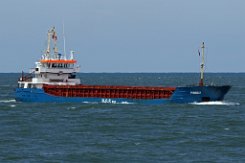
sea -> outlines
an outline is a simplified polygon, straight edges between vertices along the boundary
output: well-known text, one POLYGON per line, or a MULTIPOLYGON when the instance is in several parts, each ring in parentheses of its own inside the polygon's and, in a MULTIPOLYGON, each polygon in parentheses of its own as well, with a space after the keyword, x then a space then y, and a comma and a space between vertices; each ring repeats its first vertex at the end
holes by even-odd
MULTIPOLYGON (((209 73, 205 74, 205 83, 212 85, 231 85, 232 87, 222 102, 215 102, 180 104, 150 105, 128 104, 106 104, 62 103, 30 103, 16 102, 14 96, 14 91, 17 86, 17 81, 21 74, 13 73, 2 73, 0 76, 0 163, 22 163, 37 162, 64 163, 68 162, 89 163, 159 163, 166 162, 173 163, 177 162, 186 163, 192 162, 245 163, 245 73, 209 73)), ((183 86, 196 84, 199 80, 199 73, 82 73, 77 75, 81 80, 83 84, 114 85, 161 86, 183 86)))

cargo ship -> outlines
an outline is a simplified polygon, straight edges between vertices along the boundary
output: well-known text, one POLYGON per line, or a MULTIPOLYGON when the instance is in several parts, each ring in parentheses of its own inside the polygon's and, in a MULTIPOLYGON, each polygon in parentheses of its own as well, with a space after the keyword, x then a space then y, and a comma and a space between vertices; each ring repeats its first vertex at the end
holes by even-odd
MULTIPOLYGON (((54 26, 48 31, 47 48, 39 61, 36 62, 36 67, 31 70, 30 75, 26 75, 22 74, 18 81, 18 86, 15 91, 15 97, 16 101, 29 102, 67 102, 90 103, 99 103, 122 104, 155 104, 178 103, 190 103, 197 102, 218 101, 222 101, 225 95, 231 87, 229 85, 217 86, 204 85, 204 42, 202 45, 202 56, 200 82, 195 86, 179 86, 175 87, 153 86, 126 86, 104 85, 87 85, 81 84, 80 79, 76 77, 77 73, 80 72, 80 68, 77 64, 77 62, 74 58, 74 53, 72 50, 69 56, 67 56, 65 50, 63 55, 58 52, 57 43, 57 34, 54 26)), ((65 48, 65 38, 64 40, 64 50, 65 48)))

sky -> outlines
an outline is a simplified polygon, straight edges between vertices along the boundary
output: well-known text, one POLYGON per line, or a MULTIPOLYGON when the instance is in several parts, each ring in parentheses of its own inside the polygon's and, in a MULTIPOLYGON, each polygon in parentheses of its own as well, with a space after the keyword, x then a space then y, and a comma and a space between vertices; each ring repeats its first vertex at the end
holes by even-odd
POLYGON ((63 52, 63 39, 62 41, 63 21, 65 25, 66 46, 67 54, 69 50, 75 50, 75 57, 81 67, 81 72, 89 73, 92 72, 158 72, 199 72, 200 60, 197 52, 204 40, 206 46, 205 53, 206 66, 205 68, 207 72, 245 72, 245 0, 146 0, 37 0, 0 0, 0 19, 1 23, 0 28, 0 72, 15 72, 28 71, 36 65, 34 63, 40 59, 46 47, 48 29, 55 25, 58 35, 58 45, 60 52, 63 52))

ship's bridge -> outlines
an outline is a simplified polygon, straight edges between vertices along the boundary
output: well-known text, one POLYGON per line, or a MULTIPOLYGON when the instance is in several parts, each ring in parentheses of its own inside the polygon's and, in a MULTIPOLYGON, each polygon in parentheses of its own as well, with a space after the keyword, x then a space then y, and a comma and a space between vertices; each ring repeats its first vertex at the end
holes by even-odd
POLYGON ((35 68, 30 69, 30 73, 35 75, 29 78, 25 78, 23 74, 19 81, 20 86, 21 88, 23 84, 25 84, 24 88, 34 87, 41 88, 43 84, 69 85, 73 85, 80 84, 80 79, 76 77, 76 73, 80 71, 80 66, 75 64, 78 62, 74 59, 74 51, 70 51, 70 57, 66 57, 65 46, 64 44, 64 55, 58 52, 57 41, 57 37, 56 32, 54 27, 48 31, 48 41, 47 48, 41 59, 36 62, 36 64, 35 68), (51 45, 53 45, 53 48, 51 48, 51 45))
POLYGON ((80 67, 75 65, 76 61, 77 60, 65 60, 61 59, 63 60, 41 60, 38 62, 36 62, 36 66, 35 70, 31 70, 34 71, 36 74, 41 73, 63 73, 67 74, 79 72, 80 71, 80 67))

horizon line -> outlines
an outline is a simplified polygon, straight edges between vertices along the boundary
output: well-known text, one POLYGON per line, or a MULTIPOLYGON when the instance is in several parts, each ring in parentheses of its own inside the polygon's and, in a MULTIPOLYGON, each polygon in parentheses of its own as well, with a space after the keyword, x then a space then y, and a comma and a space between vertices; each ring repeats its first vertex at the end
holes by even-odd
MULTIPOLYGON (((130 73, 128 74, 133 73, 198 73, 198 74, 201 72, 194 72, 188 71, 190 72, 186 71, 188 72, 180 72, 176 71, 176 72, 78 72, 78 74, 81 73, 106 73, 110 74, 111 73, 111 74, 116 73, 130 73)), ((245 73, 245 72, 204 72, 207 73, 245 73)), ((20 72, 0 72, 1 74, 16 73, 22 73, 20 72)), ((30 73, 28 72, 23 72, 26 73, 30 73)))

